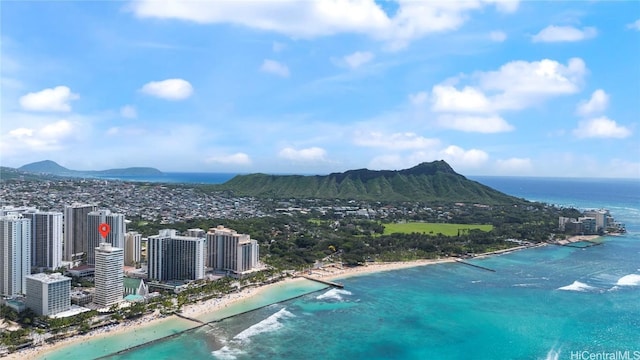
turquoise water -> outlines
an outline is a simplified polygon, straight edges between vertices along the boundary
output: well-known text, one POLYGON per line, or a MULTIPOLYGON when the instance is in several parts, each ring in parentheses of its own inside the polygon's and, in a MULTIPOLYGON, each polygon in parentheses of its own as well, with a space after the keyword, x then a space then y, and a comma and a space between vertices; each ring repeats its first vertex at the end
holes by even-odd
MULTIPOLYGON (((496 271, 492 272, 456 263, 426 266, 342 279, 346 289, 325 289, 282 302, 275 293, 265 297, 274 304, 213 323, 209 326, 185 332, 173 338, 109 357, 113 359, 403 359, 574 359, 577 352, 584 356, 605 352, 630 351, 630 358, 640 354, 640 194, 637 181, 596 183, 583 181, 558 186, 559 179, 535 186, 518 184, 523 179, 501 179, 495 188, 521 189, 519 193, 509 192, 520 197, 585 208, 607 206, 617 220, 627 223, 628 235, 602 238, 603 245, 583 248, 549 246, 470 261, 496 271)), ((230 312, 205 315, 208 320, 224 318, 230 312)), ((283 290, 281 299, 293 294, 283 290)), ((243 304, 245 310, 257 304, 243 304)))

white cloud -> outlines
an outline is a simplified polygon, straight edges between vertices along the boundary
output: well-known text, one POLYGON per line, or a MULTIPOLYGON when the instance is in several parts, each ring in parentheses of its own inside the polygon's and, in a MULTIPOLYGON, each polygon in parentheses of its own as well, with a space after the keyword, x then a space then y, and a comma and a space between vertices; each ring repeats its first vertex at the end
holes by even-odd
POLYGON ((636 30, 640 31, 640 19, 639 19, 634 22, 627 25, 627 28, 636 30))
POLYGON ((579 91, 587 68, 581 58, 571 58, 565 66, 557 61, 546 59, 531 62, 523 61, 512 61, 501 66, 498 70, 485 72, 479 71, 470 76, 462 75, 456 80, 468 79, 475 84, 465 86, 460 90, 447 81, 433 87, 431 97, 432 110, 436 112, 463 113, 484 113, 493 115, 500 111, 507 110, 520 110, 531 106, 553 96, 572 94, 579 91))
POLYGON ((318 147, 314 147, 297 150, 290 147, 286 147, 281 150, 278 155, 280 157, 288 160, 299 161, 326 161, 326 157, 327 153, 323 148, 318 147))
POLYGON ((626 127, 618 125, 615 121, 603 116, 602 117, 581 121, 576 129, 572 130, 575 136, 581 138, 625 138, 631 135, 631 131, 626 127))
POLYGON ((532 62, 522 61, 513 61, 503 65, 498 71, 480 72, 475 75, 478 80, 480 88, 485 91, 496 91, 491 100, 493 108, 499 110, 506 109, 519 110, 536 103, 549 97, 571 94, 578 92, 582 84, 583 78, 586 72, 585 62, 579 58, 571 58, 566 66, 556 61, 547 59, 532 62))
POLYGON ((452 145, 441 151, 442 158, 451 164, 455 167, 470 168, 478 167, 485 163, 489 159, 489 155, 485 152, 481 150, 477 149, 464 150, 463 148, 453 145, 452 145))
POLYGON ((79 99, 79 95, 72 93, 69 87, 65 86, 58 86, 56 87, 42 90, 38 92, 26 94, 19 99, 20 104, 23 109, 31 111, 43 111, 66 112, 71 111, 70 101, 79 99))
POLYGON ((375 56, 370 52, 360 52, 358 51, 344 57, 343 60, 344 62, 349 68, 354 69, 358 68, 363 65, 373 60, 375 56))
POLYGON ((9 137, 17 138, 28 137, 33 136, 33 132, 35 132, 31 129, 25 128, 18 128, 8 132, 9 137))
POLYGON ((466 86, 460 91, 453 86, 437 85, 432 88, 432 110, 439 112, 486 112, 491 111, 492 105, 485 95, 481 90, 466 86))
POLYGON ((438 118, 438 123, 441 127, 456 130, 467 132, 490 133, 508 132, 513 130, 515 128, 498 115, 488 116, 451 115, 443 115, 438 118))
POLYGON ((283 77, 289 77, 290 73, 287 66, 274 60, 265 59, 261 65, 260 70, 264 72, 269 73, 283 77))
POLYGON ((193 92, 193 87, 188 81, 178 78, 174 78, 161 81, 153 81, 146 84, 139 90, 145 94, 172 101, 183 100, 191 96, 193 92))
POLYGON ((250 165, 252 162, 250 158, 247 154, 239 152, 234 154, 229 155, 225 155, 213 156, 206 159, 205 162, 210 163, 215 163, 227 165, 250 165))
POLYGON ((120 115, 125 118, 129 118, 132 119, 137 118, 137 111, 135 107, 131 105, 125 105, 127 106, 123 106, 120 110, 120 115))
POLYGON ((491 31, 489 35, 490 39, 495 42, 504 42, 507 38, 507 36, 505 32, 501 31, 491 31))
POLYGON ((493 5, 501 12, 512 12, 517 9, 518 1, 504 1, 488 0, 427 2, 407 1, 397 1, 398 9, 391 18, 374 0, 277 1, 252 2, 250 7, 243 1, 222 1, 216 2, 194 1, 177 1, 139 0, 133 2, 129 8, 140 18, 171 18, 202 23, 229 23, 283 34, 295 38, 311 38, 342 33, 363 34, 377 40, 388 42, 389 48, 396 49, 404 48, 411 41, 432 33, 455 30, 462 26, 468 19, 471 11, 479 11, 488 5, 493 5))
POLYGON ((366 133, 356 133, 354 139, 354 143, 359 146, 370 147, 378 147, 395 150, 416 149, 421 149, 430 148, 439 145, 440 141, 437 139, 426 138, 410 132, 387 134, 380 132, 370 132, 366 133))
POLYGON ((593 27, 585 27, 581 29, 578 29, 571 26, 558 26, 550 25, 542 30, 531 38, 533 42, 573 42, 585 40, 593 38, 597 35, 597 30, 593 27))
POLYGON ((533 168, 532 163, 530 158, 517 158, 513 158, 505 159, 499 159, 496 163, 498 171, 503 174, 514 175, 519 175, 526 174, 531 172, 533 168))
POLYGON ((596 113, 600 113, 604 111, 608 107, 609 101, 609 95, 601 89, 597 89, 591 96, 590 100, 586 101, 582 101, 578 104, 576 112, 581 115, 584 116, 592 115, 596 113))
POLYGON ((11 155, 22 152, 46 152, 59 150, 70 144, 73 138, 80 131, 70 120, 57 120, 57 121, 38 125, 38 127, 22 127, 10 130, 2 138, 0 149, 4 155, 11 155))

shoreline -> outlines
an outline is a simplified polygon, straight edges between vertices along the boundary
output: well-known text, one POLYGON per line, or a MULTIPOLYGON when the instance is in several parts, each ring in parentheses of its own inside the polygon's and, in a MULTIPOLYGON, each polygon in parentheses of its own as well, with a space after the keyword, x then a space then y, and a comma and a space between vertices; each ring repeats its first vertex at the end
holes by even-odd
MULTIPOLYGON (((193 319, 206 323, 220 320, 203 320, 198 317, 224 310, 231 305, 235 305, 256 297, 278 284, 310 281, 314 281, 314 278, 332 281, 382 272, 398 270, 422 266, 450 263, 455 263, 461 258, 455 257, 448 257, 435 259, 424 259, 396 262, 378 262, 356 267, 346 267, 332 264, 319 269, 312 270, 310 274, 299 275, 273 283, 261 286, 244 288, 239 292, 228 294, 220 298, 211 299, 187 305, 182 310, 180 314, 193 319)), ((82 335, 76 335, 51 343, 47 343, 17 351, 6 356, 7 360, 21 360, 44 359, 47 355, 67 347, 90 341, 103 339, 144 329, 153 328, 180 317, 176 315, 163 316, 155 313, 145 315, 135 320, 119 323, 96 329, 82 335)), ((550 243, 543 242, 538 244, 519 246, 475 255, 469 259, 480 259, 526 249, 546 246, 550 243)), ((596 235, 572 236, 562 241, 568 243, 593 240, 600 237, 596 235)), ((186 326, 184 331, 202 326, 202 323, 182 318, 186 322, 190 322, 193 326, 186 326)), ((143 345, 152 341, 148 341, 135 346, 143 345)))

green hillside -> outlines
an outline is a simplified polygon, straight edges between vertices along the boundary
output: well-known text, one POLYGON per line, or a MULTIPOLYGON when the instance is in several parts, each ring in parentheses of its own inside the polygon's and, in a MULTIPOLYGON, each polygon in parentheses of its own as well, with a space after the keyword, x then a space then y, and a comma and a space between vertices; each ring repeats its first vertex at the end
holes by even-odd
POLYGON ((487 204, 503 204, 522 203, 523 201, 500 192, 474 181, 469 180, 456 172, 444 161, 436 161, 429 163, 423 163, 409 169, 376 171, 364 169, 352 170, 342 173, 334 173, 322 176, 280 175, 253 174, 247 175, 239 175, 217 188, 232 191, 235 195, 280 198, 346 199, 377 201, 412 201, 459 202, 473 202, 487 204))

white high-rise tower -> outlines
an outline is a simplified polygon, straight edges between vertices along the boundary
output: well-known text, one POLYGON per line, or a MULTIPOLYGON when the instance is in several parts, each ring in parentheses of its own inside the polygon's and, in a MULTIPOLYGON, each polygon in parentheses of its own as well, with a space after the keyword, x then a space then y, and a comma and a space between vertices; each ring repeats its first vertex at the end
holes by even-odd
POLYGON ((30 275, 31 255, 30 247, 31 239, 31 220, 23 217, 17 214, 11 214, 4 216, 0 216, 0 296, 5 296, 9 297, 24 293, 26 290, 26 276, 30 275))
POLYGON ((124 251, 120 248, 113 247, 108 243, 100 243, 99 247, 95 248, 95 286, 94 303, 102 307, 108 307, 113 304, 120 302, 123 298, 124 289, 124 285, 123 281, 124 277, 123 267, 124 263, 124 251))

